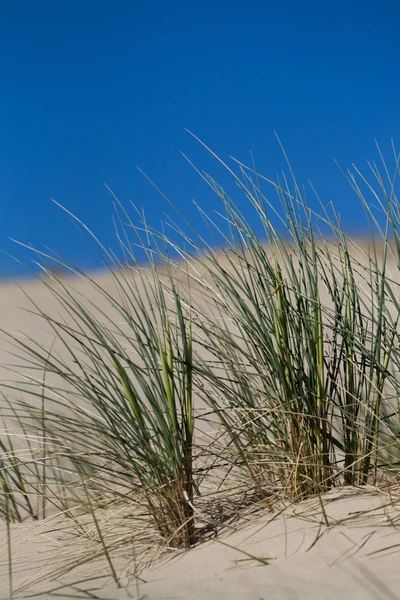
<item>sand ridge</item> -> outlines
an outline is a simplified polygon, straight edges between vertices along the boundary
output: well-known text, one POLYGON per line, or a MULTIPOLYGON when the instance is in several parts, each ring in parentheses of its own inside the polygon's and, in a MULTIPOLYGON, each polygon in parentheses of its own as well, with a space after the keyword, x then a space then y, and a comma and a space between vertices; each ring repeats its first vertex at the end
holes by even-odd
MULTIPOLYGON (((92 595, 74 596, 83 598, 96 597, 117 600, 130 597, 151 600, 183 599, 252 600, 337 599, 400 598, 400 554, 400 503, 387 492, 365 489, 331 491, 324 499, 325 515, 317 499, 289 508, 282 514, 266 512, 232 531, 227 528, 220 536, 189 551, 154 564, 142 572, 139 580, 130 582, 126 589, 119 589, 110 581, 109 570, 104 557, 92 565, 79 568, 84 576, 106 574, 105 580, 91 582, 92 595), (393 506, 385 508, 391 501, 393 506)), ((52 524, 20 524, 12 528, 13 544, 14 588, 39 576, 44 568, 57 563, 68 543, 51 531, 52 524)), ((30 305, 20 288, 9 282, 1 282, 0 287, 0 328, 37 336, 43 344, 52 342, 49 332, 37 327, 36 317, 19 309, 30 305)), ((46 312, 54 315, 58 309, 50 292, 39 281, 23 281, 22 286, 46 312)), ((7 551, 7 534, 2 524, 0 554, 0 599, 8 598, 7 551)), ((96 281, 111 291, 113 287, 111 276, 105 272, 94 275, 96 281)), ((81 280, 70 281, 83 294, 90 293, 91 285, 81 280)), ((10 361, 3 343, 0 352, 0 365, 10 361)), ((43 592, 39 597, 45 600, 56 596, 43 592)), ((5 377, 6 370, 0 368, 0 376, 5 377)))

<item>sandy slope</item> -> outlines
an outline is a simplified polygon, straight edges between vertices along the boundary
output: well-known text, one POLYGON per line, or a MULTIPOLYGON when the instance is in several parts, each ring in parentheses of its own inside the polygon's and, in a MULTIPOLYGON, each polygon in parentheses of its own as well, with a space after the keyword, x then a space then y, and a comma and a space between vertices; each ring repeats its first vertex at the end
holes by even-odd
MULTIPOLYGON (((385 546, 400 543, 400 531, 394 526, 382 527, 385 512, 380 510, 363 523, 350 524, 320 529, 321 513, 316 504, 308 503, 297 508, 295 513, 304 513, 297 517, 287 513, 268 523, 265 516, 257 523, 234 534, 187 554, 180 560, 143 575, 149 581, 140 588, 150 598, 189 598, 198 600, 207 598, 252 600, 314 598, 400 598, 400 555, 382 556, 373 560, 366 558, 368 554, 385 546), (268 566, 251 559, 245 554, 224 545, 224 542, 258 558, 271 559, 268 566), (310 550, 318 535, 322 536, 310 550)), ((346 518, 355 512, 379 506, 382 499, 368 494, 356 495, 343 493, 336 497, 334 493, 326 498, 326 509, 329 521, 346 518)))
MULTIPOLYGON (((143 572, 138 587, 133 582, 126 589, 118 589, 106 579, 89 584, 95 597, 114 600, 140 597, 148 600, 191 599, 246 600, 347 599, 351 600, 400 598, 400 555, 396 546, 400 546, 400 503, 388 510, 384 505, 390 500, 387 496, 369 489, 332 492, 323 497, 329 528, 324 524, 325 518, 317 501, 308 502, 286 510, 283 514, 265 513, 248 525, 162 563, 143 572), (357 516, 358 511, 368 511, 362 516, 357 516), (389 546, 391 550, 381 551, 389 546)), ((51 565, 55 567, 60 558, 60 542, 48 535, 39 542, 34 528, 23 526, 15 529, 16 554, 14 558, 15 584, 35 578, 51 565)), ((8 597, 5 567, 6 547, 1 545, 1 599, 8 597)), ((93 576, 109 573, 104 559, 93 572, 93 576)), ((84 577, 92 574, 91 567, 84 567, 77 573, 84 577)), ((43 592, 39 597, 44 600, 56 597, 43 592)))
MULTIPOLYGON (((294 512, 290 509, 282 515, 265 514, 251 525, 223 536, 176 558, 163 563, 144 572, 139 586, 141 597, 150 600, 184 599, 255 600, 322 598, 335 599, 400 598, 400 552, 400 522, 400 502, 389 512, 381 507, 389 500, 386 496, 369 491, 328 494, 325 503, 330 527, 321 524, 324 520, 317 501, 298 506, 294 512), (353 519, 356 512, 372 510, 368 519, 353 519), (392 554, 386 551, 373 556, 367 555, 388 546, 393 546, 392 554), (250 554, 267 560, 268 565, 250 559, 250 554), (340 519, 347 519, 346 524, 334 525, 340 519), (321 538, 313 545, 318 534, 321 538)), ((57 565, 57 557, 66 543, 49 534, 39 540, 36 529, 29 526, 14 527, 15 548, 14 563, 16 586, 25 579, 29 580, 41 573, 53 563, 57 565)), ((35 319, 28 313, 21 312, 19 307, 29 305, 21 290, 8 282, 0 284, 0 329, 20 330, 45 343, 51 344, 51 335, 35 326, 35 319)), ((30 282, 23 285, 47 312, 57 311, 51 296, 40 283, 30 282)), ((2 539, 0 550, 0 586, 2 599, 8 598, 7 584, 7 549, 4 526, 0 531, 2 539)), ((130 586, 128 591, 98 584, 104 589, 93 597, 116 599, 136 596, 136 585, 130 586)), ((108 572, 106 562, 97 563, 93 576, 108 572)), ((98 279, 103 286, 113 288, 109 276, 99 274, 98 279)), ((87 293, 90 288, 83 281, 75 283, 80 292, 87 293)), ((0 352, 0 365, 7 361, 3 343, 0 352)), ((93 567, 83 567, 83 572, 86 577, 93 567)), ((5 371, 0 366, 0 378, 5 376, 5 371)), ((54 596, 41 595, 42 599, 54 596)))

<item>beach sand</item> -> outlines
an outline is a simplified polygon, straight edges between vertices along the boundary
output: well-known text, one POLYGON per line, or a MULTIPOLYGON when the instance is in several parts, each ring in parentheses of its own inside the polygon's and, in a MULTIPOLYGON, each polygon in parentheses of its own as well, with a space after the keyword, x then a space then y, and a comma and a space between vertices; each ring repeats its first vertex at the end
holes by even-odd
MULTIPOLYGON (((105 557, 92 564, 81 566, 73 576, 67 573, 63 580, 66 585, 80 577, 93 577, 91 595, 77 595, 77 590, 69 591, 79 598, 139 598, 151 600, 183 599, 192 600, 215 599, 219 600, 338 599, 400 599, 400 504, 386 492, 365 488, 334 490, 323 498, 326 515, 322 510, 318 499, 287 508, 283 513, 259 512, 246 521, 235 525, 235 530, 225 529, 221 535, 185 553, 169 554, 141 572, 139 581, 131 580, 125 589, 118 589, 111 579, 105 557), (104 580, 95 580, 104 574, 104 580)), ((12 525, 13 551, 13 585, 15 598, 26 596, 30 588, 24 586, 60 565, 68 552, 73 552, 80 540, 70 541, 51 531, 51 523, 12 525)), ((38 327, 37 318, 20 310, 30 305, 22 291, 11 282, 1 282, 0 287, 0 328, 29 335, 45 344, 52 344, 52 334, 38 327)), ((6 528, 0 525, 0 599, 10 598, 8 574, 8 550, 6 528)), ((40 282, 26 281, 21 285, 47 313, 56 314, 58 310, 51 295, 40 282)), ((106 288, 112 290, 110 274, 95 274, 96 281, 106 288)), ((0 365, 13 362, 7 354, 7 343, 1 343, 0 365)), ((92 293, 88 284, 77 280, 74 286, 84 294, 92 293)), ((57 591, 58 596, 41 592, 40 598, 68 597, 65 589, 57 591)), ((117 564, 132 564, 134 558, 128 554, 117 564)), ((0 367, 0 378, 11 377, 5 367, 0 367)), ((50 590, 44 585, 40 584, 39 589, 50 590)))
MULTIPOLYGON (((119 589, 110 580, 109 570, 105 559, 59 578, 66 586, 57 592, 58 596, 41 592, 37 597, 43 600, 58 597, 92 597, 113 600, 128 598, 155 600, 189 599, 246 600, 347 599, 351 600, 400 598, 400 501, 387 508, 390 498, 387 494, 369 488, 336 490, 323 496, 325 516, 318 500, 304 502, 279 514, 266 512, 254 517, 251 524, 239 526, 236 532, 227 531, 221 536, 187 552, 170 555, 142 572, 138 581, 132 581, 123 589, 119 589), (77 595, 77 588, 68 590, 67 582, 90 576, 95 578, 89 583, 77 587, 90 590, 93 596, 77 595), (96 576, 105 578, 96 580, 96 576)), ((15 598, 24 597, 30 590, 43 588, 37 585, 18 594, 18 587, 22 582, 29 583, 44 573, 61 565, 68 543, 51 534, 43 535, 44 525, 31 526, 27 524, 13 527, 14 547, 14 574, 15 598)), ((6 564, 7 550, 3 541, 0 552, 1 561, 0 598, 8 598, 6 564)), ((45 589, 57 588, 53 585, 44 584, 45 589)), ((4 541, 5 533, 4 526, 1 531, 4 541)))

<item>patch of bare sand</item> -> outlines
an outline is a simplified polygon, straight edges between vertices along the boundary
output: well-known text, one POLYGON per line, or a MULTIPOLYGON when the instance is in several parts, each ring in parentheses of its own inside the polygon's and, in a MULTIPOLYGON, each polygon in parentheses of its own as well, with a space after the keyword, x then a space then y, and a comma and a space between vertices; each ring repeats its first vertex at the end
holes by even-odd
MULTIPOLYGON (((42 600, 61 597, 97 598, 116 600, 131 598, 150 600, 188 599, 247 600, 346 599, 353 600, 376 599, 396 599, 400 597, 400 502, 389 495, 372 489, 345 489, 326 494, 323 498, 324 511, 318 499, 290 507, 279 513, 263 513, 248 524, 191 550, 155 564, 141 573, 139 579, 120 589, 110 582, 109 568, 105 559, 79 567, 76 571, 64 574, 60 581, 42 589, 57 588, 61 581, 66 587, 57 591, 58 596, 46 593, 36 596, 42 600), (104 576, 104 580, 93 580, 67 592, 67 584, 88 577, 104 576), (92 590, 86 595, 77 592, 78 588, 92 590)), ((27 584, 41 575, 51 567, 61 566, 68 539, 55 535, 42 524, 38 529, 24 525, 14 528, 14 585, 16 590, 23 580, 27 584)), ((9 598, 6 567, 7 548, 4 542, 0 549, 1 573, 1 599, 9 598)), ((15 593, 15 599, 29 594, 28 586, 22 595, 15 593)), ((120 558, 115 564, 117 571, 122 566, 120 558)))

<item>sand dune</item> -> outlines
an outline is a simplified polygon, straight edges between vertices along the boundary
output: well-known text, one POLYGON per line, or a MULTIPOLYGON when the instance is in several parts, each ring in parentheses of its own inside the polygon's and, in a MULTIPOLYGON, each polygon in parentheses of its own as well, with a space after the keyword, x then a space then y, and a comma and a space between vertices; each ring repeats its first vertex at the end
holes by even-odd
MULTIPOLYGON (((225 532, 222 536, 189 551, 155 564, 141 573, 139 582, 132 581, 125 589, 119 589, 111 582, 105 559, 90 566, 81 568, 73 575, 73 581, 91 575, 105 578, 89 582, 93 597, 112 600, 131 598, 151 600, 201 600, 211 598, 222 600, 293 600, 306 598, 335 600, 339 598, 357 600, 399 598, 400 581, 399 556, 396 546, 400 546, 400 503, 387 507, 390 498, 384 493, 369 489, 335 491, 324 495, 325 517, 318 501, 309 501, 275 514, 265 513, 241 524, 235 532, 225 532)), ((33 581, 47 570, 61 564, 65 543, 50 536, 39 537, 36 528, 27 525, 15 527, 14 583, 33 581)), ((7 598, 6 549, 3 543, 1 549, 1 598, 7 598)), ((48 600, 56 596, 42 592, 37 597, 48 600)), ((68 576, 64 576, 64 592, 68 598, 68 576)), ((37 591, 42 586, 33 586, 37 591)))
MULTIPOLYGON (((282 514, 266 512, 253 515, 250 520, 235 525, 236 530, 225 529, 223 535, 187 552, 153 565, 142 573, 139 583, 132 582, 122 591, 107 580, 90 585, 101 588, 92 596, 75 596, 117 599, 139 597, 150 600, 185 599, 192 600, 213 599, 223 600, 336 599, 400 598, 400 555, 396 552, 400 547, 400 502, 382 491, 366 488, 358 490, 341 490, 329 493, 324 499, 325 516, 317 500, 286 509, 282 514)), ((22 581, 33 580, 64 555, 58 551, 68 546, 68 541, 60 541, 56 534, 37 535, 46 525, 13 525, 15 590, 22 581)), ((28 308, 29 302, 20 289, 10 282, 2 282, 0 286, 0 329, 20 331, 45 344, 51 344, 52 334, 40 327, 36 318, 20 308, 28 308)), ((25 281, 20 285, 50 315, 59 311, 51 295, 39 281, 25 281)), ((1 575, 0 586, 2 599, 8 597, 7 555, 6 532, 2 525, 0 553, 1 575)), ((107 561, 103 559, 94 565, 81 568, 82 573, 98 576, 108 573, 107 561)), ((95 274, 96 281, 111 291, 114 285, 109 274, 95 274)), ((74 287, 82 294, 93 294, 86 281, 70 280, 74 287)), ((4 342, 0 351, 0 365, 11 362, 4 342)), ((0 366, 0 377, 11 377, 6 368, 0 366)), ((40 598, 53 598, 51 594, 41 593, 40 598)))

